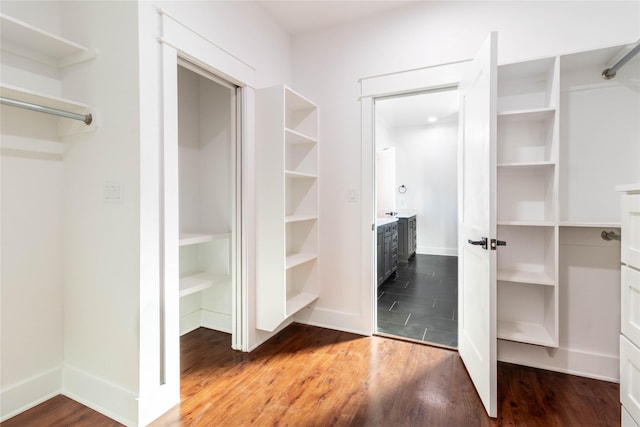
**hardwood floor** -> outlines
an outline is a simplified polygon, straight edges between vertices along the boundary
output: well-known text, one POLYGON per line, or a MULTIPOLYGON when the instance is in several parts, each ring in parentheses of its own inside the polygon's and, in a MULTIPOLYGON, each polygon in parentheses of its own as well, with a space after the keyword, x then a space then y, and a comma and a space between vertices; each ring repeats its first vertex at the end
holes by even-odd
MULTIPOLYGON (((294 324, 250 354, 230 350, 230 335, 201 328, 182 337, 182 403, 151 424, 155 427, 177 426, 413 426, 620 426, 619 389, 617 384, 502 363, 498 367, 498 418, 493 420, 486 416, 457 352, 380 337, 367 337, 315 327, 294 324)), ((119 425, 103 417, 104 425, 94 421, 84 422, 79 409, 72 414, 53 416, 49 413, 59 411, 50 400, 46 410, 39 409, 41 405, 2 424, 8 426, 70 426, 119 425)))

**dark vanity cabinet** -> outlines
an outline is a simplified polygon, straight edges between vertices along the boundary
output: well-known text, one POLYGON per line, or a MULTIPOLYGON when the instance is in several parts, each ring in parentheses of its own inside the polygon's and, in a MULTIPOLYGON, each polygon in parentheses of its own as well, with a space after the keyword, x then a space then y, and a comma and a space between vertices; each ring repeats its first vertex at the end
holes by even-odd
POLYGON ((416 245, 417 241, 416 232, 416 215, 406 217, 398 217, 398 257, 401 262, 407 262, 416 252, 416 245))
POLYGON ((398 222, 394 221, 377 227, 377 284, 380 285, 382 283, 396 271, 398 260, 398 222))

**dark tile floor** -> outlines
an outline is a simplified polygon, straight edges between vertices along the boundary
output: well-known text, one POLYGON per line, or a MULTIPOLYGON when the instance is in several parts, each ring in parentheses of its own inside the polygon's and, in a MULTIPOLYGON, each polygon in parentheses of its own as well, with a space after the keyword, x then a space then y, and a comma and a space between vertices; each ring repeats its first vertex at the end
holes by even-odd
POLYGON ((378 287, 377 320, 377 332, 453 347, 457 347, 457 299, 458 295, 457 270, 457 256, 417 255, 406 263, 399 263, 396 274, 388 279, 378 287))

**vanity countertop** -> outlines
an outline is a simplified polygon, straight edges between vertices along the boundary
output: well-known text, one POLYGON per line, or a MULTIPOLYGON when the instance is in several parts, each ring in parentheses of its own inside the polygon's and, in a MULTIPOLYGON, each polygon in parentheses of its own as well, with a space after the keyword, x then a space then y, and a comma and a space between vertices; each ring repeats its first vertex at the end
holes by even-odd
POLYGON ((380 226, 388 224, 393 222, 397 222, 398 221, 397 217, 384 217, 380 218, 377 218, 376 221, 376 226, 380 226))

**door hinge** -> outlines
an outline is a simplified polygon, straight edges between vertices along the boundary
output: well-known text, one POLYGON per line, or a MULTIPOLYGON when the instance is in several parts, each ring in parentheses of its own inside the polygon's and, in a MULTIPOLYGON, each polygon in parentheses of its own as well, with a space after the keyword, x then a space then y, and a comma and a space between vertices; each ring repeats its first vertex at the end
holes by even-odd
POLYGON ((491 239, 490 246, 492 251, 497 249, 497 246, 506 246, 506 241, 503 241, 495 239, 491 239))

